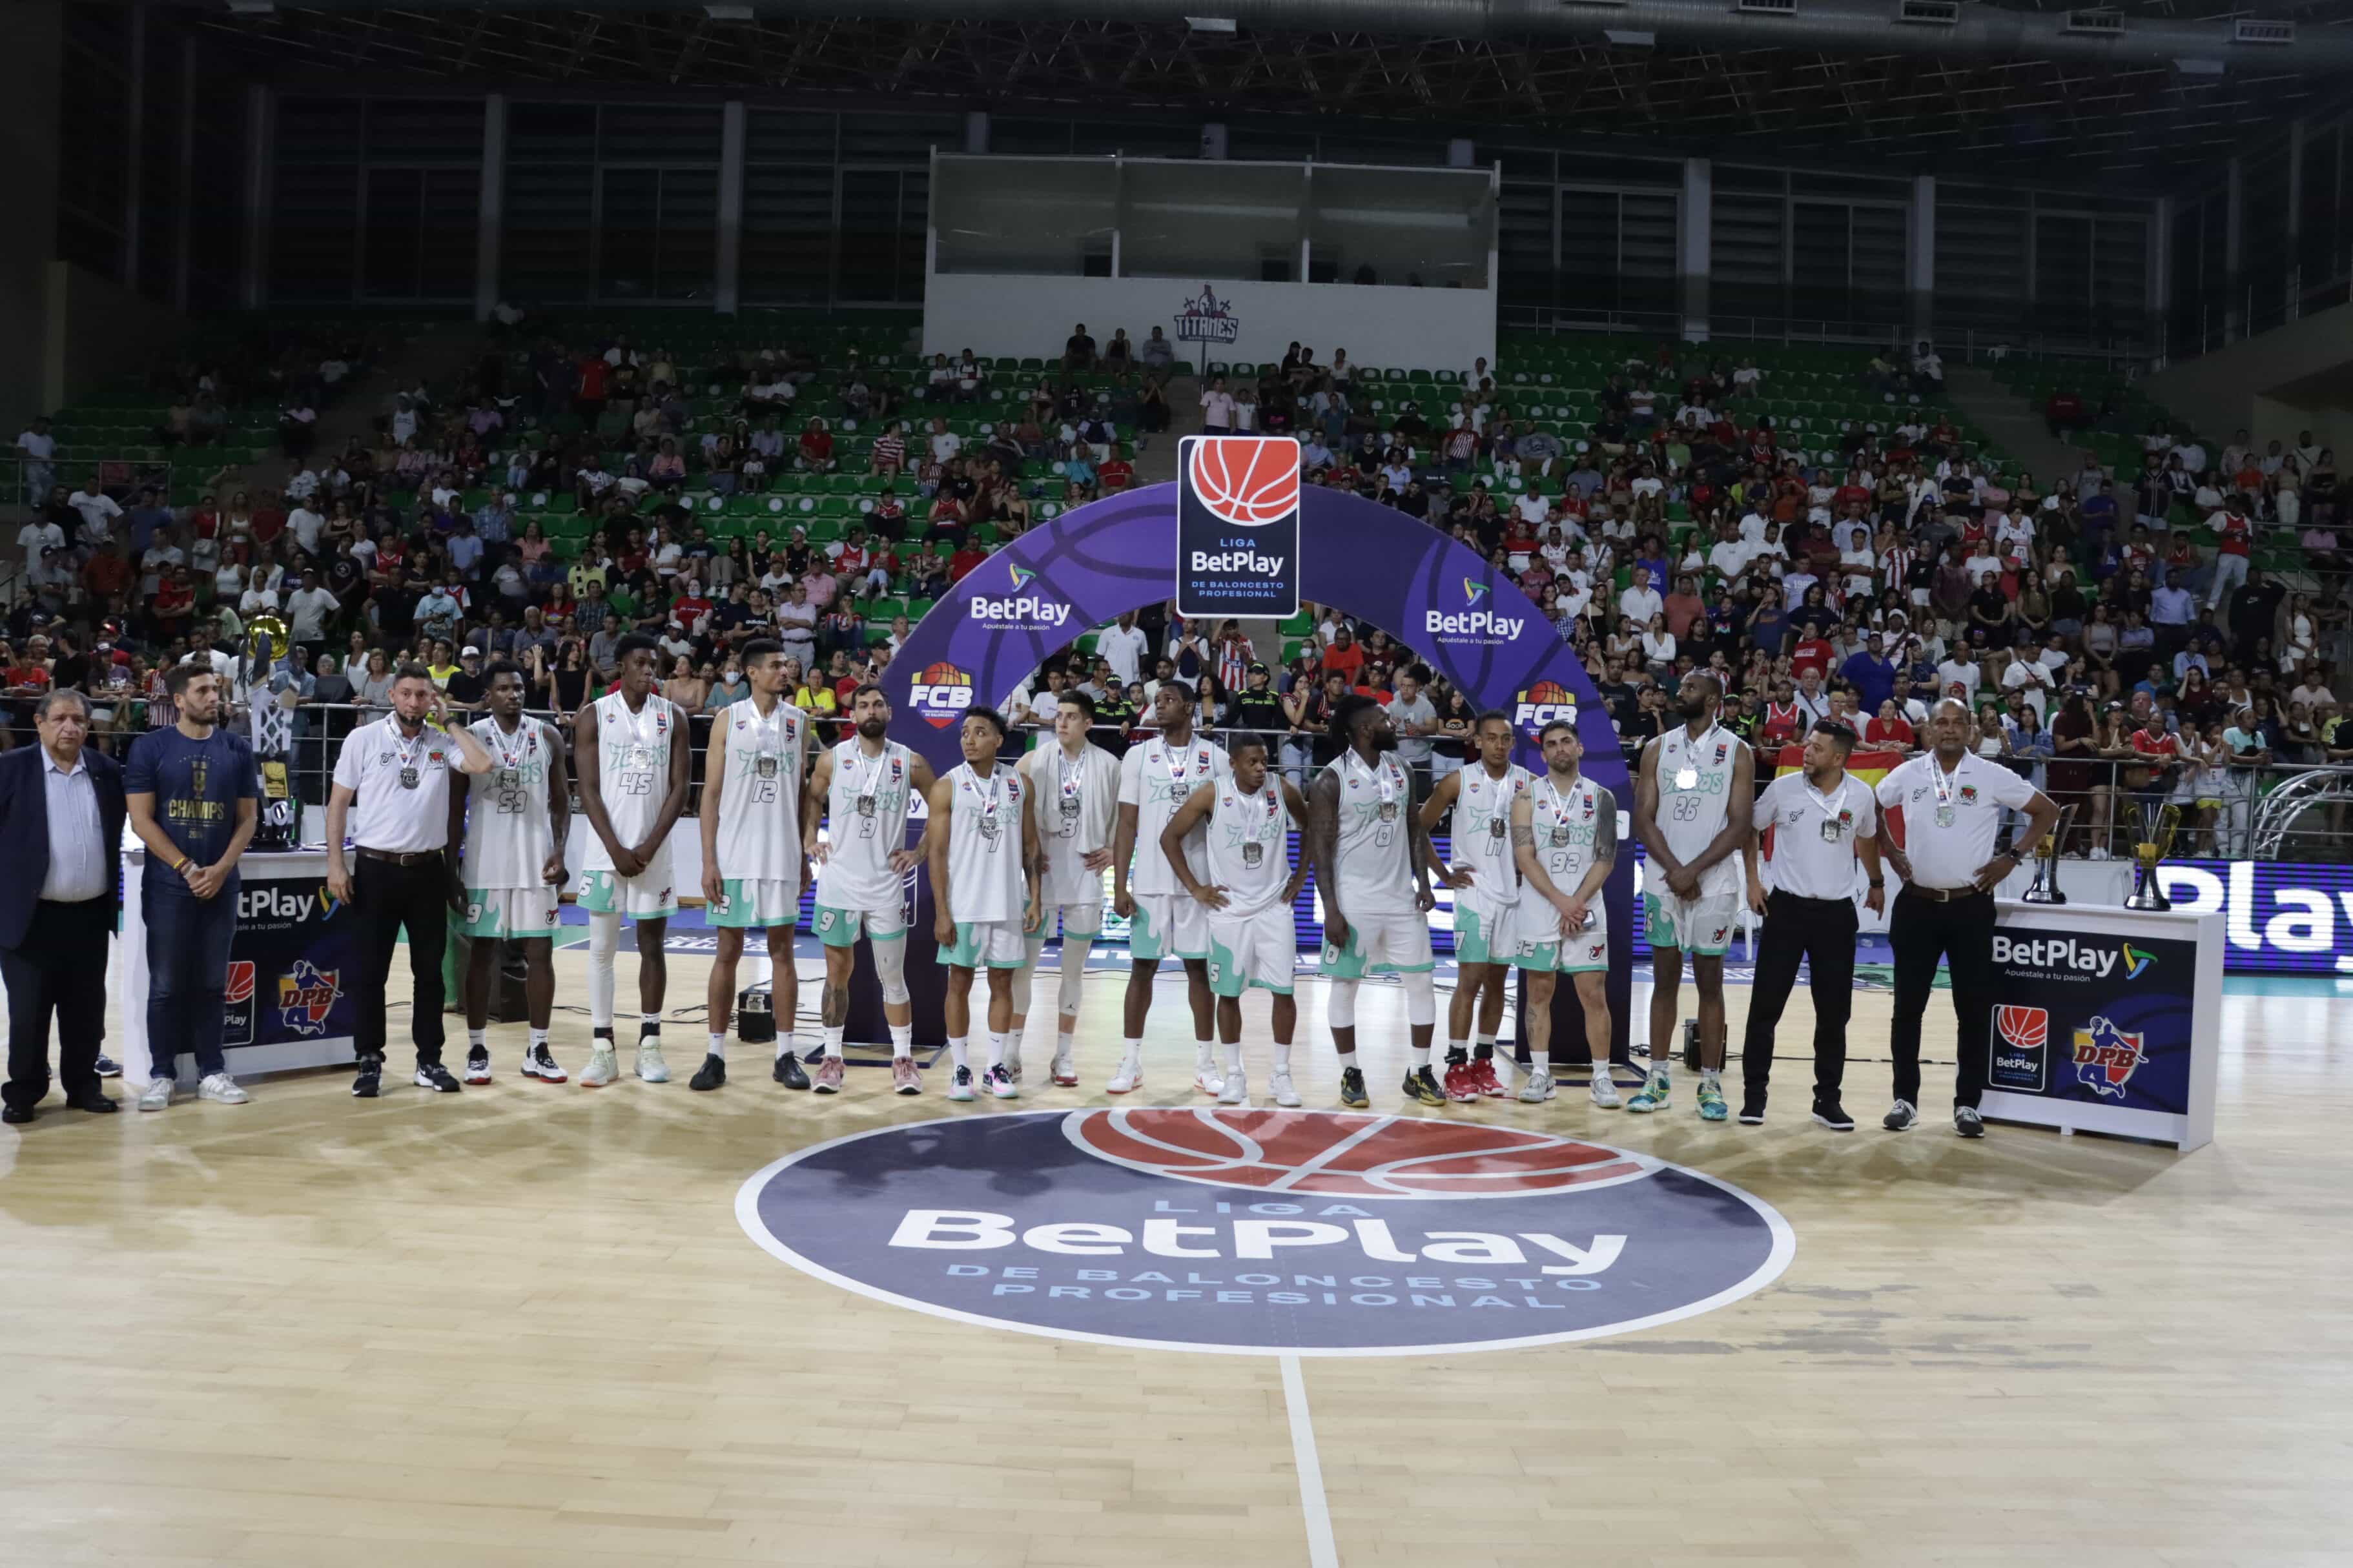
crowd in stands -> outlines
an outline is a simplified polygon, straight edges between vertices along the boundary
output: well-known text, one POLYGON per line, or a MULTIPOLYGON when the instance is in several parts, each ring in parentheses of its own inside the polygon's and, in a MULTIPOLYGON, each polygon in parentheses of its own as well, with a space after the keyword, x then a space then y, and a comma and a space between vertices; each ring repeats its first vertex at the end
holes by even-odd
MULTIPOLYGON (((1886 416, 1802 431, 1778 415, 1771 359, 1671 344, 1606 365, 1570 424, 1519 407, 1538 395, 1487 362, 1403 379, 1294 344, 1279 363, 1216 367, 1198 395, 1206 428, 1296 434, 1310 482, 1359 492, 1447 531, 1522 587, 1576 650, 1630 747, 1671 724, 1665 695, 1693 669, 1724 683, 1726 721, 1763 747, 1792 742, 1819 716, 1844 717, 1872 749, 1914 749, 1932 700, 1957 696, 1980 713, 1983 748, 2088 806, 2073 848, 2108 850, 2108 797, 2166 789, 2195 808, 2252 792, 2258 764, 2353 762, 2337 691, 2348 625, 2342 595, 2265 570, 2284 542, 2299 569, 2340 569, 2337 473, 2325 447, 2238 438, 2217 452, 2154 427, 2136 473, 2098 462, 2048 480, 2002 467, 1942 405, 1934 352, 1848 363, 1843 376, 1886 416)), ((779 637, 799 665, 794 700, 823 717, 888 665, 931 600, 1036 521, 1134 482, 1131 444, 1167 426, 1172 345, 1075 329, 1059 357, 1022 362, 734 342, 686 353, 615 335, 511 339, 450 386, 405 385, 376 409, 372 436, 323 448, 299 417, 281 422, 282 479, 269 488, 207 489, 180 506, 158 485, 44 485, 41 422, 18 439, 39 509, 19 536, 29 566, 0 654, 18 723, 44 689, 71 684, 93 696, 102 743, 173 721, 159 669, 184 658, 210 658, 248 698, 265 689, 290 704, 379 706, 400 663, 427 664, 461 708, 479 700, 490 660, 521 664, 533 707, 569 713, 609 679, 619 637, 637 630, 660 640, 671 700, 705 715, 746 694, 734 652, 755 635, 779 637), (248 630, 275 621, 290 647, 268 668, 247 658, 248 630)), ((1386 631, 1317 611, 1287 626, 1283 648, 1250 647, 1236 628, 1188 626, 1164 608, 1083 638, 1015 697, 1016 714, 1068 683, 1091 691, 1114 740, 1148 721, 1155 680, 1197 683, 1209 726, 1270 731, 1295 769, 1329 750, 1322 716, 1351 689, 1392 703, 1411 759, 1436 772, 1459 764, 1472 713, 1386 631)), ((174 441, 206 440, 212 403, 267 401, 312 412, 366 355, 340 344, 174 376, 174 441)))

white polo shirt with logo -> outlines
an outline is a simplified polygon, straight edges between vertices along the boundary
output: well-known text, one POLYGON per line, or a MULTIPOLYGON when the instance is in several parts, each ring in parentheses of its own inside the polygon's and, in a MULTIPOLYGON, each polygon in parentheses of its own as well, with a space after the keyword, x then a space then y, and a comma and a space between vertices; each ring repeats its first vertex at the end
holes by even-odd
POLYGON ((1904 814, 1904 850, 1912 868, 1912 882, 1926 889, 1963 889, 1972 883, 1980 868, 1992 858, 2004 808, 2025 809, 2038 794, 2031 784, 2009 769, 1968 752, 1948 775, 1933 751, 1898 765, 1882 779, 1876 791, 1879 806, 1904 814))
POLYGON ((350 832, 358 847, 396 853, 437 851, 447 847, 450 779, 460 755, 454 739, 427 724, 412 739, 402 732, 396 714, 353 730, 343 743, 333 772, 333 783, 356 792, 350 832))
POLYGON ((1801 770, 1775 777, 1757 799, 1755 821, 1773 830, 1767 864, 1775 889, 1811 900, 1850 900, 1854 890, 1857 840, 1875 836, 1879 813, 1870 787, 1847 773, 1830 792, 1817 791, 1801 770))

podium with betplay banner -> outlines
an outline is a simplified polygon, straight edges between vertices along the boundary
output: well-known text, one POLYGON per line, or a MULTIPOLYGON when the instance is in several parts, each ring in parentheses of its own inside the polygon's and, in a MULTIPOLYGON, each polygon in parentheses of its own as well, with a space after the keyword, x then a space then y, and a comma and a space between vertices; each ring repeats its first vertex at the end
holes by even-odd
POLYGON ((2187 1153, 2212 1141, 2225 938, 2222 916, 2072 904, 2062 906, 2000 900, 1993 950, 1995 1002, 1989 1034, 1988 1088, 1980 1108, 1986 1119, 2168 1143, 2187 1153))

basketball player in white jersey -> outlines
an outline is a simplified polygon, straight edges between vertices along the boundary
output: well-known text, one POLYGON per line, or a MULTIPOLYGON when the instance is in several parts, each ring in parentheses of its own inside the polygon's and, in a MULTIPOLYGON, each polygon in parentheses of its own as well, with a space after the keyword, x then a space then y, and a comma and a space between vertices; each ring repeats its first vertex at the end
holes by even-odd
POLYGON ((1533 776, 1510 760, 1516 734, 1509 713, 1489 712, 1477 719, 1472 737, 1479 760, 1439 781, 1421 807, 1421 826, 1429 834, 1450 809, 1453 813, 1450 860, 1438 875, 1453 892, 1457 982, 1451 1003, 1443 1089, 1450 1100, 1504 1099, 1508 1092, 1495 1073, 1493 1056, 1518 941, 1515 921, 1524 898, 1508 834, 1514 803, 1525 794, 1533 776), (1475 1022, 1476 1055, 1471 1052, 1475 1022))
POLYGON ((1045 941, 1059 930, 1061 942, 1052 1083, 1064 1088, 1077 1085, 1074 1035, 1088 954, 1102 924, 1103 873, 1112 863, 1120 777, 1120 761, 1087 738, 1096 710, 1092 696, 1073 689, 1060 694, 1054 729, 1055 745, 1039 747, 1023 756, 1017 769, 1026 780, 1044 859, 1040 879, 1045 913, 1028 938, 1028 963, 1014 974, 1013 1020, 1007 1048, 1008 1075, 1021 1082, 1020 1049, 1036 972, 1045 941))
POLYGON ((744 645, 741 660, 751 694, 716 714, 707 746, 699 815, 706 918, 717 931, 717 947, 706 990, 709 1034, 706 1058, 689 1083, 692 1090, 712 1090, 726 1083, 726 1034, 736 992, 737 970, 747 930, 764 930, 770 962, 772 1008, 776 1026, 773 1078, 791 1088, 809 1087, 792 1045, 798 994, 793 942, 805 865, 799 821, 809 721, 786 698, 788 668, 780 643, 761 637, 744 645))
MULTIPOLYGON (((1195 734, 1193 690, 1179 680, 1161 680, 1153 699, 1157 736, 1130 749, 1122 760, 1117 830, 1113 846, 1114 910, 1130 921, 1131 969, 1124 1004, 1124 1043, 1122 1065, 1105 1088, 1113 1094, 1130 1092, 1143 1084, 1142 1037, 1160 961, 1178 957, 1186 972, 1196 1039, 1196 1089, 1213 1095, 1221 1089, 1213 1063, 1213 1000, 1208 981, 1206 910, 1186 893, 1155 848, 1170 817, 1194 790, 1231 772, 1225 749, 1195 734)), ((1198 835, 1187 849, 1197 878, 1207 869, 1201 838, 1198 835)))
POLYGON ((868 940, 892 1040, 894 1091, 906 1096, 922 1092, 922 1079, 912 1054, 912 1005, 905 977, 906 875, 923 860, 923 850, 906 847, 906 827, 912 798, 928 795, 936 780, 928 763, 906 746, 886 740, 892 710, 881 688, 869 684, 855 689, 848 704, 854 735, 820 752, 809 778, 802 825, 804 850, 818 866, 812 925, 825 950, 826 975, 822 994, 823 1056, 815 1061, 818 1091, 838 1092, 845 1073, 842 1054, 857 941, 868 940))
POLYGON ((1670 1093, 1669 1058, 1678 1018, 1678 994, 1684 952, 1689 951, 1699 992, 1698 1026, 1702 1060, 1697 1111, 1704 1120, 1725 1121, 1728 1113, 1719 1080, 1726 1052, 1723 965, 1742 890, 1738 851, 1750 831, 1755 796, 1753 759, 1747 744, 1717 722, 1723 687, 1715 677, 1696 670, 1683 678, 1674 707, 1682 722, 1649 744, 1641 757, 1635 784, 1632 827, 1646 854, 1645 918, 1653 966, 1650 1076, 1625 1108, 1646 1113, 1665 1108, 1670 1093))
POLYGON ((635 1065, 638 1077, 649 1082, 669 1081, 659 1037, 666 984, 665 942, 668 919, 678 908, 668 840, 688 796, 691 762, 687 716, 656 690, 656 643, 633 633, 618 645, 619 689, 585 702, 575 721, 575 740, 583 809, 593 833, 585 849, 580 906, 590 912, 589 971, 593 1053, 579 1079, 585 1088, 608 1085, 618 1077, 614 1038, 615 967, 621 919, 636 923, 639 973, 640 1027, 635 1065))
POLYGON ((463 1081, 477 1085, 492 1081, 486 1036, 490 994, 502 941, 521 942, 526 964, 525 994, 530 1041, 522 1067, 522 1075, 562 1084, 567 1074, 552 1058, 548 1039, 554 989, 552 946, 560 924, 561 894, 565 882, 565 845, 570 819, 570 791, 562 742, 553 726, 522 713, 525 685, 519 667, 502 658, 488 666, 485 699, 490 715, 468 726, 494 761, 491 771, 471 775, 465 793, 451 792, 449 842, 466 901, 459 931, 471 940, 465 993, 470 1047, 463 1081))
POLYGON ((1286 854, 1287 834, 1308 815, 1305 800, 1294 786, 1270 772, 1263 737, 1247 732, 1235 738, 1229 776, 1198 787, 1169 819, 1159 844, 1175 877, 1207 913, 1208 966, 1224 1056, 1219 1102, 1238 1106, 1249 1103, 1241 1051, 1241 996, 1250 986, 1272 992, 1273 1069, 1270 1088, 1276 1105, 1294 1109, 1303 1103, 1291 1079, 1291 1053, 1296 1021, 1293 978, 1297 943, 1292 906, 1308 874, 1304 861, 1294 870, 1286 854), (1193 872, 1186 842, 1205 826, 1206 878, 1193 872))
POLYGON ((1310 837, 1324 912, 1325 937, 1320 970, 1331 982, 1326 1011, 1342 1068, 1341 1103, 1355 1109, 1370 1105, 1356 1055, 1355 1007, 1360 980, 1376 965, 1398 972, 1406 993, 1413 1057, 1403 1084, 1409 1097, 1429 1105, 1447 1102, 1429 1067, 1435 1020, 1434 959, 1426 917, 1436 902, 1428 880, 1432 853, 1414 805, 1411 773, 1396 759, 1397 732, 1386 711, 1371 698, 1352 696, 1335 705, 1329 723, 1346 740, 1346 749, 1315 778, 1310 789, 1310 837))
POLYGON ((948 1099, 969 1101, 982 1086, 997 1099, 1016 1098, 1019 1090, 1004 1066, 1005 1041, 1012 1018, 1012 975, 1029 961, 1025 934, 1039 923, 1041 913, 1037 826, 1026 802, 1027 784, 1011 766, 1000 766, 997 758, 1008 730, 995 709, 976 707, 966 712, 959 737, 965 762, 935 783, 929 794, 930 818, 925 841, 935 903, 934 936, 948 973, 944 1014, 954 1068, 948 1099), (976 970, 988 970, 988 1054, 985 1076, 977 1081, 968 1063, 969 993, 976 970))
POLYGON ((1555 1067, 1566 1057, 1550 1033, 1556 974, 1567 973, 1584 1011, 1591 1100, 1598 1109, 1618 1109, 1621 1101, 1610 1076, 1611 1024, 1607 992, 1609 946, 1602 893, 1617 853, 1618 807, 1612 792, 1581 776, 1582 742, 1573 723, 1556 719, 1541 729, 1538 741, 1547 770, 1512 805, 1510 833, 1515 861, 1525 881, 1516 965, 1525 973, 1525 1032, 1533 1068, 1518 1099, 1534 1104, 1555 1097, 1555 1067))

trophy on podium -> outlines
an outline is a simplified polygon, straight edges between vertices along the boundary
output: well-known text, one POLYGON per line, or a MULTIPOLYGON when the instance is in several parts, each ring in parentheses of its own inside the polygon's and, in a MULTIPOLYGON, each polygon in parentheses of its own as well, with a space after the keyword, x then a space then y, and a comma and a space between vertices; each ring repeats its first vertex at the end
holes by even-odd
POLYGON ((2165 912, 2172 908, 2170 900, 2162 891, 2158 876, 2160 864, 2174 844, 2181 816, 2179 805, 2145 802, 2140 805, 2144 835, 2133 845, 2136 864, 2134 889, 2124 903, 2128 910, 2165 912))
POLYGON ((290 645, 287 627, 277 616, 262 615, 247 623, 247 654, 239 674, 248 707, 251 739, 260 783, 260 808, 252 844, 256 850, 282 851, 299 847, 299 803, 290 787, 288 766, 293 742, 292 705, 296 700, 290 686, 283 694, 269 689, 278 659, 290 645))
POLYGON ((2052 832, 2033 847, 2034 869, 2031 886, 2020 896, 2022 902, 2063 906, 2069 900, 2058 885, 2056 871, 2060 846, 2066 841, 2071 825, 2077 809, 2076 805, 2069 804, 2062 809, 2052 832))

